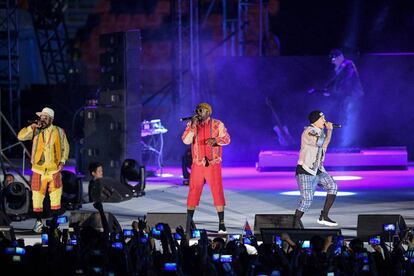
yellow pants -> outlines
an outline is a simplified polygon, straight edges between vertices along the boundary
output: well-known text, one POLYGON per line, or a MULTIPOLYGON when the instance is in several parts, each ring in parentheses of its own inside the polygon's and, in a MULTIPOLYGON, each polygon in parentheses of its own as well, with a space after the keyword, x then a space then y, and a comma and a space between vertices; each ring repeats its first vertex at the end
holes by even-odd
POLYGON ((61 208, 62 185, 61 176, 60 172, 53 174, 51 178, 42 177, 40 174, 33 172, 32 179, 32 192, 33 212, 43 212, 43 201, 45 197, 46 191, 48 191, 50 199, 51 205, 51 210, 57 210, 61 208))

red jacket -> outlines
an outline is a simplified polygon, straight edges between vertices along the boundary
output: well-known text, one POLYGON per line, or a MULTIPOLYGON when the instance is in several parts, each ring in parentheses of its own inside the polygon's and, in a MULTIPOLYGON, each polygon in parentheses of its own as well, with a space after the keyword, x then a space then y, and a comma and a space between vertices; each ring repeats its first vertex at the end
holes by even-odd
POLYGON ((214 164, 221 163, 222 159, 222 146, 230 144, 230 137, 227 130, 222 122, 216 119, 209 118, 204 122, 196 126, 198 127, 191 128, 191 122, 188 123, 186 128, 182 136, 183 143, 188 145, 191 144, 192 150, 192 155, 193 163, 199 165, 206 165, 206 157, 210 164, 214 164), (205 143, 208 138, 216 138, 216 144, 212 146, 205 143))

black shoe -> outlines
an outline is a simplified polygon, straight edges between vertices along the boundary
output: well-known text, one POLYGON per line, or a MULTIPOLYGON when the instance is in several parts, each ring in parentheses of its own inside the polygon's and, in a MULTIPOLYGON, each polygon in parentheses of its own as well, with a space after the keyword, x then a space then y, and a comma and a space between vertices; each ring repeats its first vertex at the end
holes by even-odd
POLYGON ((328 226, 338 226, 338 223, 332 220, 328 217, 329 216, 322 213, 324 212, 321 212, 321 214, 318 220, 317 219, 317 223, 328 226))
POLYGON ((221 234, 227 234, 227 232, 226 228, 224 224, 219 224, 219 228, 218 233, 221 234))

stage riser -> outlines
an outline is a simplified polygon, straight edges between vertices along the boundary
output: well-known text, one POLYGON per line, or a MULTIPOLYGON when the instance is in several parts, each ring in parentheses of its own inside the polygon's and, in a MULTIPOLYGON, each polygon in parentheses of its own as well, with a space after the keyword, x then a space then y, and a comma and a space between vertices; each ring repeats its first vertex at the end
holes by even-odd
MULTIPOLYGON (((408 161, 407 151, 405 147, 388 147, 386 148, 380 148, 362 149, 357 151, 331 152, 328 151, 325 159, 324 166, 328 168, 359 169, 403 169, 407 169, 408 161)), ((283 150, 273 151, 260 151, 257 166, 258 171, 287 170, 292 170, 296 167, 299 157, 299 151, 283 150)))

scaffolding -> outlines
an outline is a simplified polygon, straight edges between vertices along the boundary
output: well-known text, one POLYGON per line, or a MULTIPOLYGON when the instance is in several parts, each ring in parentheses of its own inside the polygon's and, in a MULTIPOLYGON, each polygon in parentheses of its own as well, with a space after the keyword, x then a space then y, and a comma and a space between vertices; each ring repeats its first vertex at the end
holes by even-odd
POLYGON ((252 45, 255 50, 257 46, 257 56, 264 56, 264 41, 269 33, 269 0, 238 0, 238 40, 239 56, 243 56, 247 54, 246 49, 247 46, 252 45), (258 34, 254 32, 253 24, 252 19, 256 19, 254 8, 259 10, 257 21, 255 21, 259 23, 258 34))
POLYGON ((0 0, 0 82, 1 96, 6 102, 1 105, 2 114, 7 114, 12 125, 18 127, 20 126, 20 83, 19 56, 17 9, 17 0, 0 0))
POLYGON ((46 81, 48 85, 59 84, 67 83, 69 75, 73 69, 67 28, 65 22, 64 11, 66 8, 65 0, 29 0, 29 9, 31 16, 40 53, 46 81))

